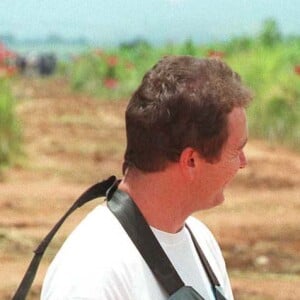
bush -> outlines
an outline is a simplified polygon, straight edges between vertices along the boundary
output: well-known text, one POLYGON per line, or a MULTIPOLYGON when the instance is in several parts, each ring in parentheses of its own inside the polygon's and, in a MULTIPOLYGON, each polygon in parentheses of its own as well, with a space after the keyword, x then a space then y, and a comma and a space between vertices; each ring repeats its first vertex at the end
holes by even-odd
POLYGON ((266 20, 265 21, 263 24, 262 29, 259 35, 259 39, 263 45, 270 47, 274 46, 277 43, 281 41, 281 34, 279 30, 278 26, 275 20, 271 18, 266 20))
POLYGON ((281 42, 272 47, 258 43, 252 48, 245 52, 236 53, 226 59, 230 66, 239 73, 244 80, 253 90, 255 94, 255 98, 249 109, 249 121, 250 133, 254 136, 267 139, 272 143, 277 143, 284 144, 298 150, 300 149, 300 99, 300 77, 296 71, 296 67, 299 63, 299 59, 300 43, 295 41, 281 42))
POLYGON ((285 144, 299 150, 300 148, 300 79, 293 75, 291 75, 281 79, 281 85, 273 88, 273 93, 270 92, 270 96, 266 99, 266 103, 264 111, 264 118, 261 125, 264 131, 264 135, 271 141, 276 143, 285 144))
POLYGON ((0 167, 11 164, 16 156, 20 151, 20 128, 15 115, 15 101, 12 95, 8 82, 5 80, 0 78, 0 167))
POLYGON ((128 97, 139 84, 145 72, 161 58, 166 55, 192 55, 200 57, 214 56, 224 60, 236 71, 240 74, 244 81, 254 92, 255 98, 249 109, 249 121, 250 133, 259 138, 265 138, 273 142, 283 143, 300 150, 299 125, 300 112, 299 108, 300 98, 300 37, 283 38, 275 21, 270 19, 263 23, 262 29, 257 37, 236 37, 229 41, 222 43, 221 42, 204 46, 197 46, 192 40, 188 40, 181 44, 174 44, 170 43, 160 48, 155 48, 143 41, 137 41, 123 45, 113 51, 89 53, 81 57, 71 65, 70 77, 73 88, 100 97, 110 99, 128 97))

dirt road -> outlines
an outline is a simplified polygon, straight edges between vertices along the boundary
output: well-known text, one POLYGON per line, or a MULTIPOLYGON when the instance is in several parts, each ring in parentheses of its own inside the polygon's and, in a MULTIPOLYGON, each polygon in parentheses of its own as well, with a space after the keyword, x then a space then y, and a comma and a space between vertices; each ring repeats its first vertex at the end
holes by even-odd
MULTIPOLYGON (((0 207, 1 211, 0 230, 0 299, 9 299, 19 283, 32 256, 32 251, 41 239, 77 196, 90 184, 111 174, 121 175, 122 156, 124 149, 124 124, 123 117, 126 101, 122 100, 95 100, 83 95, 76 95, 69 91, 66 82, 60 79, 44 80, 28 80, 19 81, 13 90, 18 98, 17 110, 22 123, 25 155, 21 163, 12 169, 6 171, 1 175, 0 190, 0 207)), ((228 187, 226 201, 222 206, 197 214, 210 228, 219 240, 225 256, 230 273, 236 299, 300 299, 300 244, 299 233, 300 217, 300 155, 287 150, 272 146, 260 141, 250 140, 246 150, 249 163, 247 168, 241 172, 233 183, 228 187)), ((66 236, 85 214, 100 202, 95 201, 74 214, 63 227, 46 254, 29 299, 37 299, 44 274, 49 262, 66 236)))

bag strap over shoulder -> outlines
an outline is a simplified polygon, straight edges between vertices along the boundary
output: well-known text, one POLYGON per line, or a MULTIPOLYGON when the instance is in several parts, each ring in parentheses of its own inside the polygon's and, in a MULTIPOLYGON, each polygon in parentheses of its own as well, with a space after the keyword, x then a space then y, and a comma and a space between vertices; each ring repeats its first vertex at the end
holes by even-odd
MULTIPOLYGON (((115 176, 112 176, 107 179, 92 186, 84 192, 54 226, 42 241, 34 252, 34 256, 12 300, 24 300, 27 296, 37 272, 41 260, 46 249, 54 236, 69 215, 87 202, 96 198, 106 196, 108 200, 108 207, 119 221, 141 254, 159 282, 171 297, 172 293, 175 297, 175 292, 179 290, 179 294, 185 295, 187 289, 179 275, 157 240, 143 216, 136 205, 127 194, 117 189, 118 182, 115 176)), ((210 280, 213 286, 215 295, 217 300, 226 300, 219 291, 219 283, 190 229, 187 227, 190 233, 200 258, 204 266, 210 280)), ((198 297, 189 299, 204 299, 194 291, 198 297)))
POLYGON ((108 199, 108 206, 111 211, 119 221, 135 245, 154 274, 156 278, 164 288, 169 295, 171 295, 179 289, 184 286, 184 284, 173 265, 167 256, 139 210, 135 204, 127 194, 119 190, 116 190, 111 199, 108 199))
POLYGON ((107 179, 92 186, 83 193, 74 203, 69 209, 54 226, 52 229, 42 241, 34 252, 35 253, 33 258, 12 300, 25 300, 30 289, 37 272, 40 262, 46 249, 54 236, 69 215, 78 208, 85 204, 87 202, 96 198, 106 196, 107 191, 116 181, 116 176, 112 176, 107 179))
MULTIPOLYGON (((188 291, 182 287, 187 288, 174 267, 150 228, 141 212, 128 194, 117 189, 115 185, 109 192, 107 198, 108 202, 107 203, 108 207, 118 220, 131 239, 149 267, 158 281, 163 287, 170 297, 172 295, 178 291, 182 291, 179 293, 185 293, 188 291)), ((220 288, 220 284, 204 254, 190 228, 186 225, 200 259, 211 283, 216 300, 226 300, 226 299, 219 290, 220 288)), ((204 299, 199 295, 197 294, 198 299, 204 299)), ((177 299, 185 299, 183 298, 176 298, 177 299)))
POLYGON ((188 225, 187 224, 185 225, 189 232, 199 257, 211 283, 216 300, 226 300, 221 291, 221 286, 209 263, 205 255, 195 237, 192 231, 188 225))

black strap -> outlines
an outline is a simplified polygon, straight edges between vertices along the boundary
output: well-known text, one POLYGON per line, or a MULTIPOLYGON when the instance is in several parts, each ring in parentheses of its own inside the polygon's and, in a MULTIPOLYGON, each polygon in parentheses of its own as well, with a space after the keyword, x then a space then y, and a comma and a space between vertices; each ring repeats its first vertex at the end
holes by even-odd
MULTIPOLYGON (((140 211, 129 195, 119 190, 117 190, 115 185, 114 190, 111 190, 108 199, 108 207, 116 217, 135 245, 158 281, 170 296, 185 285, 166 254, 159 243, 140 211)), ((198 243, 190 228, 186 224, 186 227, 189 231, 197 252, 206 272, 211 283, 216 300, 226 300, 220 291, 220 284, 203 252, 198 243)))
MULTIPOLYGON (((154 235, 144 218, 135 204, 126 193, 117 190, 118 181, 114 175, 105 180, 92 186, 81 195, 57 223, 42 241, 35 251, 34 256, 12 300, 25 300, 35 277, 39 264, 47 247, 56 233, 69 215, 75 210, 83 205, 87 202, 96 198, 106 196, 108 200, 108 206, 120 222, 154 274, 157 279, 162 285, 168 294, 171 295, 184 286, 183 282, 154 235)), ((201 260, 207 262, 205 269, 212 272, 207 272, 210 279, 214 282, 216 300, 226 300, 219 291, 219 285, 216 278, 198 244, 191 231, 190 231, 192 238, 201 260)))
POLYGON ((201 248, 196 239, 194 235, 188 225, 186 224, 185 226, 188 230, 191 236, 192 240, 197 252, 200 259, 202 263, 210 281, 213 286, 220 286, 220 284, 209 263, 201 248))
POLYGON ((214 295, 216 300, 226 300, 226 299, 220 290, 221 286, 209 263, 201 248, 196 239, 193 233, 187 224, 185 226, 188 230, 191 236, 194 245, 201 261, 207 274, 213 289, 214 295))
POLYGON ((123 227, 139 251, 157 279, 169 295, 171 295, 182 287, 185 286, 173 265, 165 253, 144 218, 135 204, 127 194, 119 190, 116 190, 111 199, 108 199, 108 207, 116 217, 123 227))
POLYGON ((47 247, 54 236, 65 220, 73 211, 87 202, 93 199, 100 197, 106 196, 107 191, 116 181, 116 176, 112 176, 107 179, 92 186, 81 195, 63 216, 54 226, 52 229, 42 241, 34 252, 35 253, 33 258, 12 300, 25 300, 28 293, 35 277, 37 270, 43 255, 47 247))

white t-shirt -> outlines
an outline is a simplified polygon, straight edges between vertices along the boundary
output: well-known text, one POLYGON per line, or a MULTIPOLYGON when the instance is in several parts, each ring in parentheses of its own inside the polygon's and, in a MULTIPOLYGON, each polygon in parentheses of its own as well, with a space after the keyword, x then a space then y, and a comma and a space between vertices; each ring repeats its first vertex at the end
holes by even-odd
MULTIPOLYGON (((47 272, 42 289, 41 300, 47 300, 88 299, 93 300, 166 300, 168 296, 157 281, 142 257, 118 221, 106 206, 98 206, 89 214, 85 218, 69 236, 57 254, 47 272)), ((206 300, 214 300, 211 286, 194 246, 189 233, 186 228, 175 234, 167 233, 151 228, 157 238, 185 284, 193 287, 206 300)), ((195 236, 220 283, 227 299, 232 300, 233 298, 231 289, 223 257, 216 241, 211 233, 205 225, 193 217, 188 217, 187 223, 195 236)))

